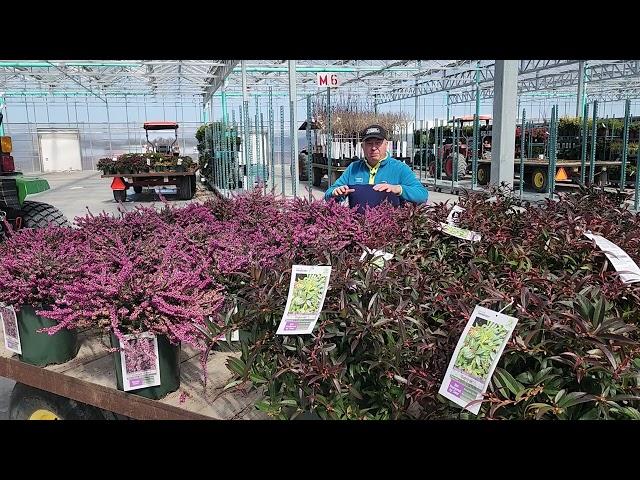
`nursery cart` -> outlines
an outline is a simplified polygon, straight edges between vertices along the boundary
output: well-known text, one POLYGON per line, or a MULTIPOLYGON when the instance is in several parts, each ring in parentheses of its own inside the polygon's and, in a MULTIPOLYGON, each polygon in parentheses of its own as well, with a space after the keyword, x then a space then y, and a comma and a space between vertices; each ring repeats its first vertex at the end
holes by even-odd
MULTIPOLYGON (((535 192, 542 193, 547 191, 549 180, 549 159, 529 158, 524 159, 524 177, 525 185, 532 188, 535 192)), ((555 166, 555 182, 569 182, 580 180, 581 160, 557 159, 555 166)), ((613 167, 620 167, 621 161, 595 161, 595 181, 600 185, 604 186, 608 184, 608 168, 613 167)), ((479 186, 488 184, 490 180, 491 160, 479 159, 477 177, 479 186)), ((515 172, 519 172, 520 158, 514 159, 514 168, 515 172)), ((588 161, 585 165, 587 179, 590 166, 588 161)))
MULTIPOLYGON (((11 395, 9 413, 11 419, 121 419, 125 418, 142 419, 242 419, 265 418, 263 414, 253 407, 258 392, 244 393, 237 390, 223 390, 232 375, 225 365, 228 356, 239 356, 239 353, 215 351, 209 356, 207 367, 207 384, 205 389, 201 380, 202 370, 199 353, 192 349, 183 347, 181 353, 181 384, 178 390, 159 400, 153 400, 128 392, 117 390, 113 354, 108 352, 97 334, 88 331, 79 334, 80 350, 75 358, 63 364, 40 367, 21 362, 12 352, 0 347, 0 376, 11 378, 17 382, 11 395)), ((0 346, 4 344, 4 338, 0 338, 0 346)), ((4 334, 0 328, 0 337, 4 334)))
MULTIPOLYGON (((125 201, 127 196, 127 189, 132 186, 135 193, 141 193, 144 187, 169 186, 176 186, 179 199, 188 200, 193 198, 196 188, 196 168, 182 172, 176 171, 121 174, 103 174, 100 178, 113 178, 111 188, 116 201, 125 201)), ((178 156, 180 152, 177 143, 177 134, 178 124, 174 122, 146 122, 142 125, 145 130, 147 143, 147 152, 178 156), (149 140, 149 131, 162 131, 165 130, 174 130, 174 139, 170 144, 160 139, 153 142, 149 140)))

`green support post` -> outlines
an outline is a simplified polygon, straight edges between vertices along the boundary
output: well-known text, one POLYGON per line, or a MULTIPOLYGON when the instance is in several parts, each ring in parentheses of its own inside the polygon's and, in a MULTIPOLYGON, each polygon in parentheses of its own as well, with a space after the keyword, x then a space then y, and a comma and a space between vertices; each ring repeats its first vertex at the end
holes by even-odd
POLYGON ((472 168, 472 191, 477 187, 477 177, 478 159, 479 135, 479 125, 478 104, 474 115, 473 128, 473 135, 472 168))
POLYGON ((521 132, 521 136, 520 143, 521 141, 520 156, 519 184, 519 193, 521 200, 523 196, 524 178, 524 165, 525 149, 526 127, 526 109, 523 109, 522 114, 521 132))
POLYGON ((284 160, 285 156, 284 141, 284 106, 280 105, 280 124, 281 128, 280 135, 280 146, 281 152, 280 156, 281 166, 281 193, 283 197, 286 195, 285 184, 285 164, 284 160))
POLYGON ((327 155, 328 177, 328 187, 332 184, 332 144, 331 105, 331 89, 329 86, 327 89, 327 136, 326 134, 327 142, 327 155))
POLYGON ((583 118, 581 132, 582 145, 581 152, 581 169, 580 173, 581 177, 581 185, 585 185, 586 164, 587 148, 588 126, 589 105, 586 103, 584 103, 583 108, 583 118))
POLYGON ((266 149, 266 145, 264 145, 264 121, 263 114, 261 111, 260 116, 260 146, 262 149, 262 156, 263 160, 262 171, 264 186, 263 191, 265 195, 267 192, 267 174, 269 166, 268 165, 268 158, 266 149))
POLYGON ((555 129, 555 120, 556 106, 552 107, 551 115, 549 143, 548 175, 547 180, 547 193, 549 194, 549 198, 553 198, 553 192, 552 177, 555 177, 554 167, 554 163, 553 161, 554 157, 555 141, 554 135, 555 129))
POLYGON ((629 130, 630 118, 630 113, 631 103, 630 99, 625 99, 625 113, 623 133, 622 158, 622 162, 620 176, 620 184, 619 191, 621 192, 624 190, 626 182, 626 170, 628 155, 629 130))
POLYGON ((456 122, 456 118, 454 115, 452 124, 453 132, 453 143, 451 152, 453 153, 452 162, 451 188, 453 194, 454 182, 457 184, 458 178, 458 155, 459 151, 458 138, 458 130, 456 122))
POLYGON ((309 202, 313 202, 312 185, 311 179, 312 177, 312 169, 311 165, 313 154, 311 139, 311 124, 312 120, 311 115, 311 97, 309 94, 307 97, 307 119, 306 126, 307 148, 307 160, 306 164, 307 172, 307 182, 308 188, 309 202))
POLYGON ((589 186, 593 185, 594 181, 595 169, 596 140, 597 128, 597 121, 598 101, 594 99, 593 116, 593 120, 591 142, 590 162, 589 181, 589 186))
POLYGON ((271 195, 275 194, 275 151, 274 147, 275 143, 274 121, 272 97, 272 87, 269 87, 269 138, 271 165, 271 195))

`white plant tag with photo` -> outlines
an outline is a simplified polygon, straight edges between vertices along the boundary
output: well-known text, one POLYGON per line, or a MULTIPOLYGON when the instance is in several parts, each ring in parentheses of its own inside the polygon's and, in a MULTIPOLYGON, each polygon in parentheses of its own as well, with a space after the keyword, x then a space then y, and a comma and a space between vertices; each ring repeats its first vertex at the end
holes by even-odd
POLYGON ((276 334, 281 335, 287 335, 310 334, 313 330, 321 312, 329 285, 331 270, 332 266, 321 266, 293 265, 288 297, 284 313, 276 334))
POLYGON ((440 230, 445 233, 454 237, 475 242, 481 240, 481 235, 476 232, 460 228, 450 224, 446 223, 440 222, 440 230))
POLYGON ((126 349, 120 340, 120 354, 123 385, 124 391, 136 390, 147 387, 157 386, 161 384, 157 337, 151 333, 144 333, 137 335, 124 335, 125 340, 130 347, 126 349))
POLYGON ((466 210, 465 208, 461 207, 458 205, 454 205, 449 213, 448 217, 447 218, 446 223, 452 225, 457 225, 459 221, 459 217, 462 212, 466 210))
POLYGON ((371 262, 375 265, 380 269, 383 268, 384 264, 385 263, 393 258, 393 254, 391 253, 385 252, 381 250, 377 250, 369 249, 368 247, 364 247, 364 251, 360 258, 362 262, 366 257, 368 253, 374 256, 371 262))
MULTIPOLYGON (((237 341, 239 341, 239 330, 236 330, 232 332, 231 336, 231 340, 232 342, 237 341)), ((226 336, 224 333, 220 335, 215 339, 222 341, 226 341, 226 336)))
POLYGON ((21 343, 18 326, 16 313, 13 307, 0 304, 0 318, 3 328, 5 348, 20 355, 22 354, 21 347, 21 343))
POLYGON ((597 246, 603 251, 619 275, 623 283, 627 284, 629 283, 640 282, 640 268, 630 256, 622 249, 614 243, 599 235, 588 233, 583 234, 588 238, 595 241, 597 246))
POLYGON ((501 355, 514 329, 518 319, 477 305, 465 327, 457 344, 438 393, 471 412, 477 416, 481 405, 479 401, 469 407, 469 403, 482 399, 501 355))

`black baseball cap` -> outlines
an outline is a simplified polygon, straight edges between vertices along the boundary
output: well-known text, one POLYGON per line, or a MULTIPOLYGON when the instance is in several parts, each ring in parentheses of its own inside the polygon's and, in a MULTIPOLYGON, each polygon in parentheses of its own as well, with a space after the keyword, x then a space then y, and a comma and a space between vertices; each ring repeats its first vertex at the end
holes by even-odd
POLYGON ((369 138, 376 138, 384 140, 388 139, 387 138, 387 132, 385 128, 380 125, 374 124, 367 127, 362 131, 361 136, 363 142, 369 138))

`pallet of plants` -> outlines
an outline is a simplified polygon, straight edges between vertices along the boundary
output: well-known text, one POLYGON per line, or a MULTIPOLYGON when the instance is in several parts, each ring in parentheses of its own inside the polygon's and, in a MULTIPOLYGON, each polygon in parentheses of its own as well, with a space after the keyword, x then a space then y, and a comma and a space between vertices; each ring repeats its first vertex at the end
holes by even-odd
POLYGON ((158 153, 130 153, 111 158, 103 158, 98 161, 97 168, 103 172, 102 178, 113 178, 111 188, 116 201, 126 201, 128 188, 133 187, 134 192, 138 194, 142 192, 143 188, 175 186, 179 198, 185 200, 193 198, 196 188, 196 179, 195 175, 199 164, 189 156, 182 156, 166 155, 158 153))
POLYGON ((248 233, 260 239, 250 247, 250 273, 230 273, 226 282, 234 284, 233 303, 226 312, 229 328, 241 329, 242 355, 227 364, 235 376, 234 385, 250 386, 263 394, 256 406, 274 418, 297 418, 308 414, 330 419, 481 418, 506 419, 640 419, 640 333, 636 322, 640 316, 640 218, 625 208, 622 198, 594 190, 587 190, 539 205, 522 202, 503 191, 461 197, 458 227, 481 235, 478 242, 447 235, 440 229, 452 206, 445 204, 398 208, 379 207, 359 216, 338 206, 302 204, 279 205, 277 201, 238 199, 236 219, 252 225, 248 233), (330 284, 317 322, 311 333, 277 335, 287 305, 294 265, 330 265, 330 284), (365 247, 394 255, 380 267, 373 254, 362 255, 365 247), (278 242, 278 257, 269 256, 268 247, 278 242), (306 222, 312 210, 319 222, 306 222))

